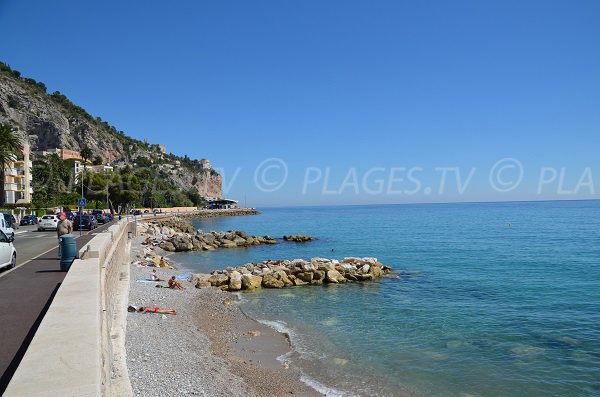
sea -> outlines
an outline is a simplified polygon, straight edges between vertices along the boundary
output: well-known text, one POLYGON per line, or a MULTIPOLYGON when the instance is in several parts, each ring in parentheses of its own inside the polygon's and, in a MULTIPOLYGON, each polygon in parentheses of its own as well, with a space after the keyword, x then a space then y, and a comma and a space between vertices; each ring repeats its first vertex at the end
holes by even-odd
POLYGON ((238 293, 241 309, 251 317, 289 335, 294 351, 278 359, 301 369, 304 381, 329 396, 530 397, 579 397, 600 396, 600 201, 551 201, 547 202, 521 202, 265 208, 256 216, 212 218, 193 222, 201 230, 243 230, 252 235, 268 235, 279 238, 291 234, 307 234, 319 239, 309 243, 280 242, 276 244, 196 253, 175 254, 170 258, 192 271, 203 272, 270 259, 372 257, 393 268, 398 278, 385 278, 380 281, 238 293))

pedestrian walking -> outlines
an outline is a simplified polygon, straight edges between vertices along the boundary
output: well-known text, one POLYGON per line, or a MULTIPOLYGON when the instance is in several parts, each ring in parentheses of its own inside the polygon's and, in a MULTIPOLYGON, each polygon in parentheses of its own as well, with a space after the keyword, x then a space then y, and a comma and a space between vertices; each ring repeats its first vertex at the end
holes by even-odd
POLYGON ((60 212, 59 216, 60 220, 57 225, 58 246, 59 257, 61 257, 61 248, 62 236, 66 234, 71 234, 73 230, 73 226, 71 221, 67 219, 65 212, 60 212))

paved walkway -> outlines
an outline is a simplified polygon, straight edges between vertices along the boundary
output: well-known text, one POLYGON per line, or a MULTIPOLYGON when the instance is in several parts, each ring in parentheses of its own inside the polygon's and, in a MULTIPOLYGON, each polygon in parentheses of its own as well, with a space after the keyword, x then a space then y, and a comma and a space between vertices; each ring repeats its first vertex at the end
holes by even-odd
MULTIPOLYGON (((0 396, 4 392, 26 351, 36 331, 64 278, 67 273, 60 270, 57 246, 49 251, 33 259, 29 262, 0 277, 0 396)), ((77 250, 81 249, 95 234, 107 228, 110 224, 98 228, 79 237, 79 232, 74 231, 76 238, 77 250)))

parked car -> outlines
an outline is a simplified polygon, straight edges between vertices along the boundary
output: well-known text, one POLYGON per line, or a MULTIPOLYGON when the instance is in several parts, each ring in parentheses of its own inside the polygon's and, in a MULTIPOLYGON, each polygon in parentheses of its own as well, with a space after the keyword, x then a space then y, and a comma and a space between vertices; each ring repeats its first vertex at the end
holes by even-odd
MULTIPOLYGON (((0 230, 4 232, 7 236, 14 238, 14 230, 10 221, 7 221, 6 215, 11 215, 9 214, 4 214, 5 216, 0 217, 0 230)), ((10 218, 11 217, 7 218, 10 219, 10 218)))
POLYGON ((56 230, 58 225, 59 219, 58 215, 53 214, 51 215, 44 215, 41 220, 38 224, 38 231, 52 230, 56 230))
POLYGON ((13 268, 16 264, 16 259, 17 253, 15 248, 13 244, 14 237, 8 236, 2 231, 0 231, 0 268, 8 267, 9 268, 13 268))
POLYGON ((14 216, 14 215, 7 213, 2 213, 3 216, 8 225, 14 229, 17 228, 17 224, 16 219, 14 216))
POLYGON ((99 213, 94 215, 99 225, 100 224, 104 224, 108 222, 107 215, 103 213, 99 213))
POLYGON ((81 216, 76 216, 73 221, 73 229, 76 230, 83 230, 87 229, 88 230, 92 230, 96 228, 98 224, 96 217, 90 214, 85 214, 81 216))
POLYGON ((37 216, 33 215, 26 215, 20 220, 19 224, 20 226, 29 225, 34 225, 38 223, 38 219, 37 216))

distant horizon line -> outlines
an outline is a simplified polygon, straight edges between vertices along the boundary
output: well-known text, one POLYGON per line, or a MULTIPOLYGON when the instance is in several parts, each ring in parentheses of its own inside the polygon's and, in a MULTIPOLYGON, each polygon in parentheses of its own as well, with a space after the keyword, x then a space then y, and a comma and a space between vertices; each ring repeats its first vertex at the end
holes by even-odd
POLYGON ((484 204, 507 203, 537 203, 560 202, 572 202, 595 201, 600 201, 600 198, 596 198, 592 199, 555 199, 533 200, 509 200, 501 201, 503 200, 483 201, 465 201, 443 202, 424 202, 402 203, 376 203, 354 204, 321 204, 293 205, 271 206, 265 206, 247 207, 250 208, 254 208, 258 209, 263 208, 295 208, 302 207, 306 208, 313 207, 345 207, 368 206, 381 206, 412 205, 433 205, 456 204, 484 204))

